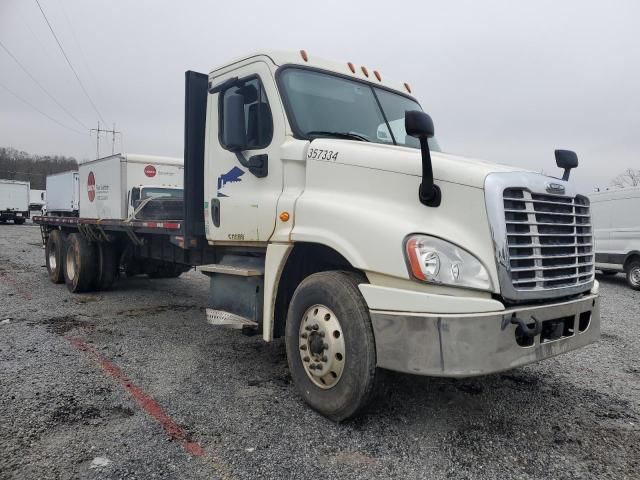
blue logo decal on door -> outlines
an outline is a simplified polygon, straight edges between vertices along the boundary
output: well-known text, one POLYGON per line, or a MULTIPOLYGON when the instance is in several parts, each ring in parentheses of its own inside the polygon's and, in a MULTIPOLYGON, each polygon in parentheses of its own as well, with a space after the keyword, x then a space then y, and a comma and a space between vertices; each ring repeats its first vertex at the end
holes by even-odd
POLYGON ((236 166, 234 166, 230 171, 225 174, 219 175, 217 182, 217 197, 225 197, 229 196, 221 192, 221 189, 228 183, 236 183, 242 181, 241 177, 246 173, 241 169, 236 166))

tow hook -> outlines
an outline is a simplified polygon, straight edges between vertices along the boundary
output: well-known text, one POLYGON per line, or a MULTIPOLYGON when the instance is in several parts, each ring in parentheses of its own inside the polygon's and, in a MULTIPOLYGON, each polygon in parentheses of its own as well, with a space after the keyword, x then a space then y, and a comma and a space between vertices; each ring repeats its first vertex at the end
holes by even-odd
POLYGON ((528 338, 532 338, 541 333, 542 331, 542 322, 541 322, 533 316, 531 316, 531 320, 533 320, 535 324, 534 328, 529 327, 525 321, 521 318, 517 317, 514 312, 509 323, 517 325, 521 328, 522 335, 528 338))

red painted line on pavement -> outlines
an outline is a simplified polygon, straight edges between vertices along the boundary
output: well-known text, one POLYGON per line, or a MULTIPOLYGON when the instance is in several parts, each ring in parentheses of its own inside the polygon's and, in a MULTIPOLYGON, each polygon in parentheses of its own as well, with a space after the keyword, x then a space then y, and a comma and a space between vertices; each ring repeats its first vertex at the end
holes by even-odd
POLYGON ((185 429, 176 423, 164 410, 161 405, 139 387, 133 383, 119 367, 111 361, 97 352, 87 343, 79 339, 72 337, 65 337, 75 348, 82 352, 86 352, 94 356, 102 370, 121 384, 133 397, 143 410, 158 422, 169 436, 173 439, 180 442, 187 452, 194 456, 202 456, 206 453, 199 443, 190 441, 189 436, 185 429))

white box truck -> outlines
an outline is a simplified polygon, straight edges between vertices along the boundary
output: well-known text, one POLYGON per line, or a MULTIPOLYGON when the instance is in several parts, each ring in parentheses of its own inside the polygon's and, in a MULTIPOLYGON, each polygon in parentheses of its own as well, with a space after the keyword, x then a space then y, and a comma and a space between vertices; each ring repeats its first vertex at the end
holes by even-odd
POLYGON ((625 188, 615 188, 594 193, 589 196, 592 205, 595 242, 595 255, 596 267, 606 275, 614 275, 621 272, 626 275, 627 285, 636 290, 640 290, 640 187, 629 187, 625 188))
POLYGON ((30 182, 0 179, 0 222, 5 223, 10 219, 16 224, 23 224, 29 216, 29 205, 30 199, 29 195, 30 187, 30 182))
MULTIPOLYGON (((600 337, 598 285, 594 272, 589 200, 568 181, 569 170, 577 165, 577 157, 570 151, 556 151, 556 163, 566 172, 559 178, 442 152, 433 138, 434 125, 406 84, 394 83, 380 73, 299 53, 265 52, 238 59, 206 73, 186 72, 184 201, 182 217, 173 221, 97 220, 86 214, 76 218, 40 217, 49 276, 53 282, 65 282, 72 293, 110 287, 126 250, 154 276, 176 276, 180 267, 196 266, 211 279, 206 316, 209 324, 233 326, 261 335, 266 342, 284 336, 291 376, 303 401, 330 419, 340 421, 358 414, 367 404, 380 380, 379 369, 446 377, 478 376, 518 367, 592 344, 600 337)), ((94 193, 101 196, 103 181, 95 174, 94 193)))
POLYGON ((78 171, 68 171, 47 176, 46 181, 46 211, 47 215, 62 216, 60 215, 71 216, 77 216, 79 212, 80 184, 78 171))
POLYGON ((30 191, 30 203, 29 207, 31 211, 43 211, 46 203, 46 190, 32 189, 30 191))
POLYGON ((80 216, 86 218, 125 220, 135 214, 135 210, 151 198, 166 197, 182 198, 184 161, 178 158, 134 154, 118 154, 79 164, 79 169, 81 200, 80 205, 80 216))

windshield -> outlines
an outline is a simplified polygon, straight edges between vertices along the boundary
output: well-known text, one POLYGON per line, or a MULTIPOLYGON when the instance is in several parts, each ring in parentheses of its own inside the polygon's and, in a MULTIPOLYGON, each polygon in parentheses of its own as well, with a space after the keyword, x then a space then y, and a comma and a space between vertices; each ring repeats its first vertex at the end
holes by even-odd
POLYGON ((141 200, 144 200, 148 198, 164 198, 169 197, 177 199, 183 199, 183 189, 167 188, 162 188, 151 187, 142 189, 141 200))
MULTIPOLYGON (((298 134, 306 138, 327 137, 345 138, 362 141, 419 148, 419 140, 407 135, 404 126, 404 118, 406 110, 421 110, 420 104, 408 97, 361 82, 325 73, 304 69, 288 68, 283 70, 280 78, 281 88, 289 106, 292 125, 298 134)), ((434 137, 428 141, 432 151, 441 151, 436 141, 434 137)))

